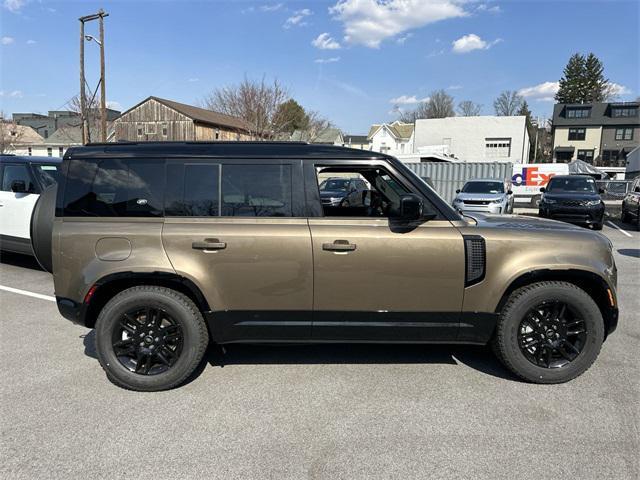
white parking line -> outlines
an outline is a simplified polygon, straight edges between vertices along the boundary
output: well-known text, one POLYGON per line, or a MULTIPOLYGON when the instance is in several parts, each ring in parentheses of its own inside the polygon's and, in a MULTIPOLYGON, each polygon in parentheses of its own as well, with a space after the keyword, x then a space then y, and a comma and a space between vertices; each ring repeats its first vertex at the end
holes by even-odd
POLYGON ((607 221, 608 224, 621 232, 628 237, 633 238, 633 236, 624 230, 617 226, 617 225, 610 221, 607 221))
POLYGON ((54 302, 56 301, 55 297, 36 293, 23 290, 5 286, 0 285, 0 290, 4 290, 10 292, 23 295, 41 299, 54 302))

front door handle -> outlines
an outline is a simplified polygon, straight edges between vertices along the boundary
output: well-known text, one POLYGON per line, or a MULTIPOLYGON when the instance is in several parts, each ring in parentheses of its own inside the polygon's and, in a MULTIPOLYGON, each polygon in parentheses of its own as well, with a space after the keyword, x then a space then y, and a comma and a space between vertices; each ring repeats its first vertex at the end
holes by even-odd
POLYGON ((344 252, 352 251, 356 250, 356 244, 352 244, 347 240, 336 240, 332 243, 326 243, 322 244, 322 248, 327 251, 344 252))
POLYGON ((227 245, 226 242, 221 242, 216 239, 206 239, 202 242, 192 242, 192 249, 198 250, 209 251, 220 250, 225 249, 227 245))

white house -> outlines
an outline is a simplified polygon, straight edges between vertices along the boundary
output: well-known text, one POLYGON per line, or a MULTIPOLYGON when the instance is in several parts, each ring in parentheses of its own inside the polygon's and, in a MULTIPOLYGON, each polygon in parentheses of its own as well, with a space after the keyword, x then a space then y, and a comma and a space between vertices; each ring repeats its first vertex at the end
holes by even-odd
POLYGON ((444 152, 461 161, 476 162, 491 162, 500 161, 516 163, 529 163, 530 141, 525 116, 477 116, 473 117, 453 117, 433 119, 416 119, 413 146, 413 153, 426 152, 436 150, 444 152))
POLYGON ((367 137, 370 146, 370 150, 395 156, 411 153, 413 152, 414 123, 404 123, 396 120, 392 123, 388 124, 375 124, 371 126, 369 133, 367 137))

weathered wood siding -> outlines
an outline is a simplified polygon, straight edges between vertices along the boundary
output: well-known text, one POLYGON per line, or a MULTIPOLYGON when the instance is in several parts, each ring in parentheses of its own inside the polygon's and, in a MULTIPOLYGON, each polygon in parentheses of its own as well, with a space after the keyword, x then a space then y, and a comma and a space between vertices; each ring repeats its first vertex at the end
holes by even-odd
POLYGON ((201 141, 241 141, 252 140, 251 136, 243 132, 239 132, 235 130, 228 129, 224 127, 215 127, 207 125, 197 124, 195 125, 196 131, 196 140, 201 141))
POLYGON ((191 141, 195 139, 195 127, 192 119, 154 100, 150 99, 116 120, 114 124, 116 140, 139 141, 191 141), (138 135, 140 129, 142 129, 142 135, 138 135), (165 128, 167 135, 162 135, 165 128))

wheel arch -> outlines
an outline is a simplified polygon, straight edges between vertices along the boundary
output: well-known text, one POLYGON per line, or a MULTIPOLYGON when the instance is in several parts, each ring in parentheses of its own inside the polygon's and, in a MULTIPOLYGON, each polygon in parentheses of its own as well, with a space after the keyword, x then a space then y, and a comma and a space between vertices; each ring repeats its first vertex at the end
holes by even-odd
POLYGON ((611 333, 617 328, 618 314, 617 305, 612 305, 612 296, 610 297, 610 288, 606 281, 600 276, 592 272, 578 269, 561 270, 539 269, 522 274, 512 281, 504 292, 496 308, 495 312, 500 313, 511 294, 516 290, 530 284, 545 281, 564 281, 575 285, 585 291, 594 300, 601 312, 605 325, 605 336, 611 333))
POLYGON ((110 274, 96 281, 90 289, 84 304, 85 313, 83 322, 86 327, 93 328, 100 312, 106 303, 118 293, 134 286, 145 285, 161 286, 175 290, 189 297, 202 312, 210 311, 210 307, 204 295, 198 286, 192 281, 177 274, 166 272, 136 272, 128 271, 110 274))

